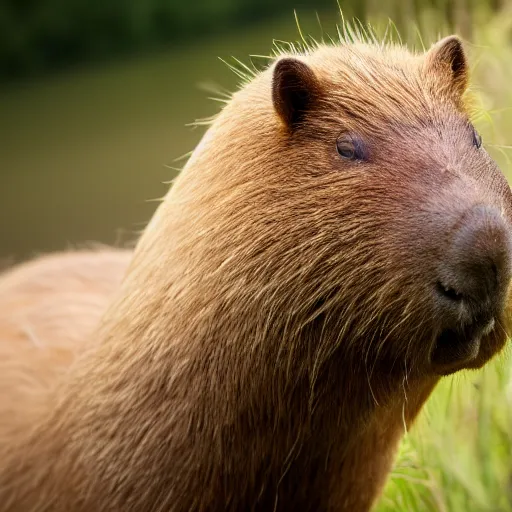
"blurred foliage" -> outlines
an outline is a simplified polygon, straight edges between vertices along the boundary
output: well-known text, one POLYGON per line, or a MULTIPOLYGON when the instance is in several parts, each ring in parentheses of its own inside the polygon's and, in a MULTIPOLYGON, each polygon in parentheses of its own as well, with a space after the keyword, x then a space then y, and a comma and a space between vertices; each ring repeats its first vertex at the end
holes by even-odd
POLYGON ((193 38, 241 24, 308 4, 319 8, 327 4, 332 4, 332 0, 299 1, 295 0, 244 0, 198 0, 191 2, 171 0, 5 0, 0 4, 0 73, 3 78, 93 58, 101 58, 112 54, 129 53, 175 41, 193 38))
MULTIPOLYGON (((3 0, 0 5, 0 80, 83 61, 102 58, 115 54, 135 52, 247 24, 255 20, 302 8, 322 10, 336 5, 336 0, 210 0, 197 0, 193 2, 173 0, 3 0)), ((431 7, 442 13, 450 25, 454 27, 456 19, 464 19, 464 15, 471 12, 476 4, 485 4, 493 9, 499 8, 500 0, 416 0, 405 2, 394 0, 384 3, 379 0, 339 0, 340 7, 347 16, 366 20, 368 14, 380 11, 390 11, 398 25, 405 25, 407 18, 414 19, 420 10, 431 7)))

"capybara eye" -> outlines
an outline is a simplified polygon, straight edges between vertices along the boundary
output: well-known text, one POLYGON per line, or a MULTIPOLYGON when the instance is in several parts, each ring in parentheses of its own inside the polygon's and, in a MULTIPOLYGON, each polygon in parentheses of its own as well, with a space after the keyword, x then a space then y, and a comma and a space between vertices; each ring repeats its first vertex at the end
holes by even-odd
POLYGON ((478 149, 480 149, 482 145, 482 138, 480 134, 473 128, 473 145, 478 149))
POLYGON ((338 154, 343 158, 349 160, 362 160, 363 158, 361 145, 357 139, 350 135, 343 135, 338 138, 336 143, 337 149, 338 154))

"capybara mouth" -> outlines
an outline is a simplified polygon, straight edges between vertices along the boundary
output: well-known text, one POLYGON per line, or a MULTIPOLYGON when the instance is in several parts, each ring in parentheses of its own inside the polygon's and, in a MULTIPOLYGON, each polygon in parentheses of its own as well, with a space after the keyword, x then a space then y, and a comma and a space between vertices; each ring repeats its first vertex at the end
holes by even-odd
POLYGON ((478 358, 483 343, 487 342, 494 330, 496 325, 494 317, 484 323, 472 324, 459 329, 454 329, 448 328, 443 330, 438 337, 431 355, 431 363, 438 373, 443 374, 448 374, 463 368, 471 366, 471 362, 478 358))
POLYGON ((506 340, 506 331, 503 327, 507 308, 507 296, 512 274, 512 238, 508 220, 504 218, 500 209, 492 205, 476 203, 460 214, 450 234, 447 243, 440 256, 436 270, 436 279, 433 296, 438 329, 430 359, 435 372, 442 374, 452 373, 460 369, 480 367, 502 348, 506 340))

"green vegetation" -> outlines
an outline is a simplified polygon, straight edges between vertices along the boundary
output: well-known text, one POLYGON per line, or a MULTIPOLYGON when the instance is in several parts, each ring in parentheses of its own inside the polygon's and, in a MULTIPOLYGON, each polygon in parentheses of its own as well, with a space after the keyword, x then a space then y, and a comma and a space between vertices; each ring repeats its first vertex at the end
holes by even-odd
POLYGON ((444 379, 427 404, 417 424, 403 440, 398 460, 376 512, 408 512, 412 511, 469 512, 506 512, 512 509, 512 376, 509 358, 502 356, 482 371, 464 374, 444 379))
MULTIPOLYGON (((82 61, 102 59, 113 54, 126 53, 132 54, 141 50, 197 38, 213 33, 218 33, 290 11, 294 8, 306 11, 314 9, 321 10, 335 6, 337 0, 242 0, 197 0, 193 2, 170 0, 4 0, 0 5, 0 80, 82 61)), ((452 28, 461 20, 465 26, 469 23, 468 15, 476 6, 484 5, 491 9, 497 9, 502 0, 394 0, 385 3, 378 0, 338 0, 346 16, 365 19, 370 15, 391 15, 402 29, 424 9, 434 8, 452 28)))
MULTIPOLYGON (((102 59, 113 54, 137 52, 170 43, 178 43, 199 38, 214 32, 218 33, 284 12, 289 12, 297 6, 295 0, 281 0, 277 2, 270 0, 199 0, 192 2, 161 0, 4 0, 0 5, 0 79, 81 61, 102 59)), ((302 1, 302 5, 318 9, 335 3, 331 0, 302 1)))

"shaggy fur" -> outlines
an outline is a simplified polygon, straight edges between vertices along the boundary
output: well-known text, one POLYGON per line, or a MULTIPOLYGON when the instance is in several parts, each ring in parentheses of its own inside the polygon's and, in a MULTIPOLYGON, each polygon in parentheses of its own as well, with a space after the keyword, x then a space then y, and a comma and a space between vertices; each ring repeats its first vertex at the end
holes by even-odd
MULTIPOLYGON (((477 204, 491 205, 508 225, 512 211, 511 189, 484 149, 477 148, 462 96, 467 84, 467 64, 458 38, 447 38, 420 56, 399 47, 359 42, 319 47, 303 55, 283 55, 235 94, 211 126, 140 239, 120 291, 69 371, 58 379, 32 429, 11 430, 0 445, 0 511, 208 511, 233 510, 368 511, 380 493, 404 428, 410 426, 441 375, 468 367, 480 367, 504 345, 507 320, 501 303, 495 328, 485 336, 477 353, 436 367, 430 358, 445 321, 433 298, 438 268, 449 246, 451 233, 466 211, 477 204), (342 158, 335 150, 341 137, 343 147, 353 148, 359 158, 342 158)), ((0 365, 20 365, 11 386, 21 386, 29 373, 39 375, 40 367, 14 358, 0 365)), ((22 415, 36 399, 26 393, 9 406, 22 415)), ((0 286, 12 321, 16 307, 11 292, 4 292, 8 276, 0 286)), ((2 344, 19 343, 1 321, 2 344)), ((119 277, 117 270, 110 285, 98 295, 109 296, 119 277)), ((82 305, 76 314, 69 312, 69 334, 82 305)), ((55 282, 55 294, 65 285, 55 282)), ((82 299, 79 291, 69 304, 82 299)))
POLYGON ((0 281, 0 444, 9 444, 23 431, 28 429, 36 416, 46 410, 49 393, 57 381, 68 369, 74 359, 84 348, 84 344, 95 328, 120 284, 131 257, 131 251, 108 249, 99 249, 92 251, 81 251, 61 253, 45 256, 18 266, 2 275, 0 281))

